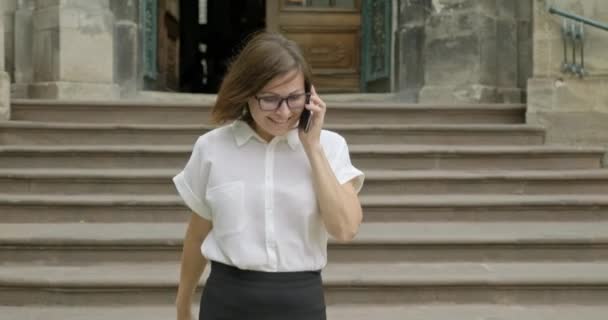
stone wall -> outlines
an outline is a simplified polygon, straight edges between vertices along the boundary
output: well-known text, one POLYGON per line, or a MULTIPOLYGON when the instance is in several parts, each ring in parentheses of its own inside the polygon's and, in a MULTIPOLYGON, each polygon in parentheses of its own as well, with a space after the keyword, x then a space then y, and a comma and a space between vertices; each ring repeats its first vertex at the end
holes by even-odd
POLYGON ((608 49, 608 32, 585 26, 585 65, 588 75, 581 79, 575 75, 561 72, 563 58, 563 45, 561 33, 562 18, 548 13, 546 5, 553 5, 561 9, 596 20, 608 23, 608 3, 604 0, 535 0, 534 5, 534 31, 533 35, 534 53, 533 78, 528 81, 528 96, 527 123, 543 125, 547 130, 547 142, 578 145, 601 145, 608 146, 608 61, 606 53, 608 49))

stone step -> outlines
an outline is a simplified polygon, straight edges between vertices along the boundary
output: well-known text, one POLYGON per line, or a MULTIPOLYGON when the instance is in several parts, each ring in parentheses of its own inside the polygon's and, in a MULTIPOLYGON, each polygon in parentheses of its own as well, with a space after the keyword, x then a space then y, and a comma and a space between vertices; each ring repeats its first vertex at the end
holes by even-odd
MULTIPOLYGON (((356 238, 350 243, 341 243, 330 239, 328 252, 330 261, 343 263, 354 262, 358 263, 375 262, 397 263, 410 262, 539 262, 546 261, 563 262, 608 261, 608 219, 578 222, 579 221, 557 222, 551 220, 526 222, 419 222, 363 223, 356 238)), ((52 265, 74 265, 116 262, 146 262, 151 263, 173 261, 179 261, 186 223, 135 223, 0 223, 0 260, 4 263, 28 263, 52 265)))
MULTIPOLYGON (((576 305, 572 304, 558 305, 529 304, 524 302, 520 304, 489 303, 485 304, 472 304, 408 303, 399 304, 364 304, 335 304, 327 306, 327 318, 333 320, 432 320, 469 320, 473 319, 502 320, 543 320, 547 319, 558 320, 604 320, 608 311, 608 306, 594 305, 576 305)), ((42 305, 20 306, 0 306, 0 314, 6 315, 7 319, 34 320, 131 320, 135 319, 158 320, 164 320, 175 319, 175 309, 173 305, 143 305, 136 306, 113 305, 101 306, 89 306, 85 309, 78 306, 46 306, 42 305)), ((198 301, 191 309, 195 315, 195 320, 198 315, 198 301)))
MULTIPOLYGON (((350 152, 353 163, 362 170, 415 170, 419 169, 446 170, 533 170, 578 169, 597 169, 601 167, 605 149, 598 147, 546 146, 415 146, 395 145, 355 145, 350 147, 350 152)), ((148 169, 153 168, 176 169, 183 168, 191 152, 191 146, 0 146, 0 168, 95 168, 112 169, 127 168, 148 169)))
MULTIPOLYGON (((567 170, 553 171, 547 170, 525 171, 495 171, 477 172, 432 170, 434 171, 395 171, 367 170, 365 183, 361 195, 447 194, 608 194, 608 169, 598 169, 596 170, 567 170)), ((60 194, 64 195, 77 194, 116 194, 149 195, 156 194, 175 195, 176 191, 171 178, 180 170, 172 169, 35 169, 0 169, 0 190, 6 194, 60 194)))
MULTIPOLYGON (((471 263, 465 262, 443 263, 376 263, 330 263, 322 270, 327 304, 395 304, 411 302, 422 303, 497 303, 502 302, 535 304, 540 303, 604 305, 608 298, 608 261, 596 262, 571 262, 471 263)), ((179 277, 179 262, 152 263, 115 263, 72 265, 0 264, 0 300, 5 305, 55 304, 80 306, 118 304, 131 306, 145 304, 169 304, 174 301, 179 277)), ((205 285, 206 271, 201 280, 201 285, 205 285)))
MULTIPOLYGON (((378 195, 364 195, 359 197, 364 211, 364 220, 369 222, 380 221, 519 221, 593 221, 606 218, 608 211, 608 198, 604 195, 468 195, 404 195, 400 196, 378 195)), ((178 195, 57 195, 29 194, 0 194, 0 223, 56 222, 186 222, 190 212, 178 195)))
MULTIPOLYGON (((139 124, 96 124, 52 123, 13 121, 0 124, 0 145, 186 145, 191 146, 197 137, 214 128, 208 125, 161 125, 139 124)), ((484 145, 538 145, 544 143, 544 132, 542 128, 524 125, 364 125, 336 124, 326 126, 326 129, 341 133, 350 144, 372 144, 381 141, 385 144, 403 144, 484 145)))
MULTIPOLYGON (((120 101, 106 101, 102 102, 84 101, 22 100, 11 100, 12 120, 19 120, 49 122, 112 123, 197 124, 208 124, 212 103, 185 102, 181 103, 120 101)), ((330 102, 326 117, 326 123, 331 124, 516 124, 525 124, 525 104, 482 104, 460 105, 432 105, 373 102, 330 102)))

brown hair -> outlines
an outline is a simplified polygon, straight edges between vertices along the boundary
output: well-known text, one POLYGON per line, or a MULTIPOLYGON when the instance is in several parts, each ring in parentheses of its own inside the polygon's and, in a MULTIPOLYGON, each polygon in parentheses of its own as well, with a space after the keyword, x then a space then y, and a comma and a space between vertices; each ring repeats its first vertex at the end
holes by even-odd
POLYGON ((310 68, 297 44, 277 33, 265 32, 259 32, 252 35, 246 45, 231 63, 219 89, 216 102, 211 114, 212 123, 219 124, 240 118, 250 123, 253 121, 247 107, 247 100, 256 94, 270 81, 276 77, 298 69, 302 72, 305 81, 306 91, 309 91, 312 76, 310 68))

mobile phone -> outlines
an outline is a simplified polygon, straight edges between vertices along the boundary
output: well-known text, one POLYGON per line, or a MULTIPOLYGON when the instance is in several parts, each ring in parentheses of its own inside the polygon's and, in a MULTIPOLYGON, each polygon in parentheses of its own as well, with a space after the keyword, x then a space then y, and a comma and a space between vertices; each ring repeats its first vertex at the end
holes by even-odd
MULTIPOLYGON (((299 128, 305 132, 308 132, 311 123, 312 117, 312 112, 305 108, 304 109, 301 114, 299 121, 299 128)), ((308 95, 306 96, 306 100, 305 104, 309 104, 310 103, 310 99, 311 85, 307 80, 305 83, 305 91, 308 95)))

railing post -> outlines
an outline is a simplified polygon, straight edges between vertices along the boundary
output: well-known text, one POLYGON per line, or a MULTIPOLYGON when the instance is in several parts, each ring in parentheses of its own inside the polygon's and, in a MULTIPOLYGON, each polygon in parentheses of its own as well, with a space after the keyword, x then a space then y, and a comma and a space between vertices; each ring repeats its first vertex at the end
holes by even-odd
POLYGON ((608 25, 601 22, 590 19, 567 12, 558 9, 551 6, 548 8, 548 12, 563 17, 561 30, 564 47, 564 60, 561 69, 563 73, 570 72, 577 75, 581 78, 587 75, 589 73, 585 70, 584 55, 584 47, 585 43, 584 25, 586 24, 604 30, 608 31, 608 25), (572 63, 568 63, 567 52, 568 39, 572 42, 572 63), (576 59, 576 51, 580 48, 580 64, 577 64, 576 59))

